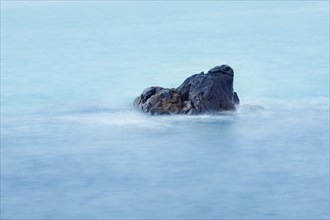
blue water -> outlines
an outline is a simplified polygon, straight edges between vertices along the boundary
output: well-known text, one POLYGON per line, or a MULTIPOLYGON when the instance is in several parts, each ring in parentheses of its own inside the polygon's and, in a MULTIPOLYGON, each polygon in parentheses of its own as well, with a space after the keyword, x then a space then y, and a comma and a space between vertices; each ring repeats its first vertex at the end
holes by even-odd
POLYGON ((1 219, 8 219, 156 219, 329 219, 329 1, 241 1, 206 2, 185 1, 175 2, 151 1, 127 2, 109 1, 51 1, 47 2, 37 1, 1 1, 1 219), (178 87, 186 77, 224 63, 229 64, 235 71, 234 87, 242 102, 236 112, 195 116, 166 116, 154 117, 140 113, 132 108, 132 100, 147 86, 178 87))

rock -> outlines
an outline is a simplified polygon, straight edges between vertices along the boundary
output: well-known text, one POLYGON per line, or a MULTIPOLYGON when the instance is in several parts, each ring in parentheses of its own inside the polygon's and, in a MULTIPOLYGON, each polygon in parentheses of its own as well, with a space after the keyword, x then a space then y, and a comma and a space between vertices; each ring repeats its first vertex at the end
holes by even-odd
POLYGON ((229 75, 233 77, 234 76, 234 72, 232 68, 230 66, 226 65, 220 65, 222 66, 217 66, 209 70, 208 73, 220 73, 229 75))
POLYGON ((191 101, 189 99, 188 101, 184 101, 183 106, 182 110, 181 108, 181 113, 187 113, 194 108, 193 107, 193 106, 191 101))
POLYGON ((222 111, 235 110, 235 105, 239 105, 239 99, 237 94, 233 89, 233 85, 234 71, 229 65, 222 65, 221 66, 217 66, 211 69, 205 74, 202 72, 189 77, 176 89, 168 89, 160 87, 150 87, 144 90, 141 95, 134 100, 134 106, 146 113, 157 114, 196 114, 208 112, 217 112, 222 111))
POLYGON ((141 95, 135 99, 134 104, 134 106, 140 109, 145 112, 149 112, 152 114, 175 114, 180 113, 180 111, 182 107, 181 97, 179 93, 174 89, 165 89, 161 87, 150 87, 146 89, 145 89, 141 95))
POLYGON ((165 89, 161 87, 150 87, 148 88, 147 88, 143 91, 141 95, 134 100, 134 106, 138 107, 143 104, 146 103, 149 98, 154 95, 161 90, 165 89))

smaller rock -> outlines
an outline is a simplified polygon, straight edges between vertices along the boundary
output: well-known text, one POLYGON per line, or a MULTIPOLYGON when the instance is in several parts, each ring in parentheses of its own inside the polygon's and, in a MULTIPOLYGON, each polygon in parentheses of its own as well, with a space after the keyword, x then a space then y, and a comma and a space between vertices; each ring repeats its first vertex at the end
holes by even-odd
POLYGON ((240 102, 239 98, 236 92, 234 92, 233 97, 233 102, 237 105, 241 104, 240 103, 240 102))
POLYGON ((181 97, 179 93, 174 89, 165 89, 161 87, 150 87, 146 89, 145 89, 140 96, 136 98, 133 105, 145 112, 149 112, 154 115, 169 114, 179 114, 182 107, 181 97))
POLYGON ((164 88, 156 86, 152 86, 154 87, 149 87, 144 90, 141 95, 136 98, 133 103, 134 106, 137 107, 141 107, 140 105, 146 102, 150 97, 158 92, 163 89, 164 89, 164 88))

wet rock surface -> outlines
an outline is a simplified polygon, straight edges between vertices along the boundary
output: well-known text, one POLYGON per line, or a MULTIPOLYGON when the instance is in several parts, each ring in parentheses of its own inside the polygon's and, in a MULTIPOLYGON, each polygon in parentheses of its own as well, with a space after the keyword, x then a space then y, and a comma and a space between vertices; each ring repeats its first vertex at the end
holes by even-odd
POLYGON ((190 76, 176 89, 172 88, 173 89, 164 88, 156 86, 147 88, 134 101, 134 106, 144 112, 154 114, 152 115, 173 114, 197 114, 211 112, 217 112, 235 110, 235 105, 239 105, 239 99, 237 94, 233 88, 234 71, 229 65, 222 65, 221 66, 217 66, 209 70, 206 74, 203 72, 190 76))

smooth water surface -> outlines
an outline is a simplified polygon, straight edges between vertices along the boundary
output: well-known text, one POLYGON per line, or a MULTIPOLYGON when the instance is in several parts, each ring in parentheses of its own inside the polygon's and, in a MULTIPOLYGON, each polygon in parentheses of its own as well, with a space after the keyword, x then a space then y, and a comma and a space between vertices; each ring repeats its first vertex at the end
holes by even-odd
POLYGON ((219 219, 329 219, 329 1, 264 1, 205 2, 185 1, 174 2, 152 1, 74 1, 70 2, 56 1, 20 1, 8 2, 1 1, 1 219, 219 219), (178 87, 189 76, 224 63, 229 64, 235 71, 234 87, 242 101, 236 112, 194 116, 149 116, 132 109, 132 101, 148 86, 178 87))

